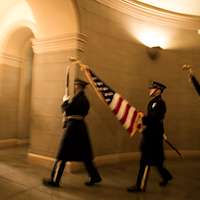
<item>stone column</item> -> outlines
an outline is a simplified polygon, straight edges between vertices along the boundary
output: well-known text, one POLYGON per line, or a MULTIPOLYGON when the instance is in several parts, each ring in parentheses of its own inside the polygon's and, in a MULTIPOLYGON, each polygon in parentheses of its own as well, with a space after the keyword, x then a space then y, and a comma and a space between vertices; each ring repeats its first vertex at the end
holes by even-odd
POLYGON ((22 62, 22 59, 13 55, 12 55, 4 53, 0 55, 0 110, 1 108, 0 117, 0 147, 6 147, 15 145, 20 142, 18 139, 18 113, 19 95, 20 73, 21 69, 20 66, 22 62))

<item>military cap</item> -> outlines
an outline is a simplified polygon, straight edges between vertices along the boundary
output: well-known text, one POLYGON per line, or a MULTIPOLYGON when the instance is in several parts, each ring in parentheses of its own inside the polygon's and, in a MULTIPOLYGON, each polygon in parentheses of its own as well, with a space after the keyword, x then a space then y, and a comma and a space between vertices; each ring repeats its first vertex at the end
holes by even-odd
POLYGON ((154 88, 160 89, 162 91, 167 88, 166 87, 165 85, 161 83, 156 81, 152 81, 149 86, 149 89, 154 88))
POLYGON ((76 79, 75 79, 74 83, 75 85, 79 85, 83 87, 84 89, 88 84, 89 83, 85 81, 78 78, 76 79))

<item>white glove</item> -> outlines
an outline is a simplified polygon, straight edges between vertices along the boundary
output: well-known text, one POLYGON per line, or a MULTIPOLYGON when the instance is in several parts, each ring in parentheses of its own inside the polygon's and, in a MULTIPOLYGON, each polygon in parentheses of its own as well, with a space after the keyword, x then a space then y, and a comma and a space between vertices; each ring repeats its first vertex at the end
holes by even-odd
POLYGON ((167 140, 167 135, 165 134, 163 134, 163 139, 166 140, 167 140))
POLYGON ((66 95, 64 95, 63 98, 63 102, 68 101, 70 98, 70 96, 66 95))

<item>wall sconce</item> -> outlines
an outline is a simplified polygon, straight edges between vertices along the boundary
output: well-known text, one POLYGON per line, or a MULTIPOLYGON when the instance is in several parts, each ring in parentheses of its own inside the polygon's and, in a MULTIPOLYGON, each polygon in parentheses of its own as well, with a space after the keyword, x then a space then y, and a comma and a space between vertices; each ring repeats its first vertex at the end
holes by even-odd
POLYGON ((148 47, 147 49, 147 53, 149 57, 151 60, 155 60, 159 57, 160 53, 160 50, 163 49, 159 46, 154 46, 156 47, 148 47))

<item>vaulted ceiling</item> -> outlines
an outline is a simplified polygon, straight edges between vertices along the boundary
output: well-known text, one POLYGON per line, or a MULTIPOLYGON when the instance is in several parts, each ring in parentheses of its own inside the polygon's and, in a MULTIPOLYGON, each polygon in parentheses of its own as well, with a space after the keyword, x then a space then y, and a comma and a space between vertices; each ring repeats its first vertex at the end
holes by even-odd
POLYGON ((139 0, 137 1, 142 2, 156 7, 164 9, 175 12, 184 14, 195 15, 200 16, 200 0, 139 0))
MULTIPOLYGON (((93 1, 95 2, 99 2, 117 10, 134 18, 145 21, 146 17, 149 20, 155 20, 157 24, 160 21, 165 33, 169 32, 168 35, 175 40, 174 45, 181 48, 183 47, 190 48, 200 48, 200 33, 198 35, 198 29, 200 31, 200 0, 133 0, 92 0, 83 2, 88 3, 93 1), (169 25, 172 27, 170 28, 165 25, 169 25), (135 4, 140 4, 139 6, 135 4)), ((50 17, 53 18, 57 17, 51 14, 53 9, 56 5, 52 5, 52 1, 50 0, 49 1, 52 6, 42 7, 41 0, 7 0, 5 1, 0 1, 0 15, 1 39, 7 35, 4 29, 7 28, 7 29, 11 27, 11 23, 14 19, 18 18, 21 20, 27 18, 33 25, 35 24, 40 32, 45 31, 45 33, 51 34, 57 30, 61 32, 62 28, 66 27, 66 18, 63 17, 59 18, 59 23, 54 23, 55 27, 60 24, 60 26, 56 29, 50 29, 49 31, 50 26, 45 27, 40 25, 45 22, 47 24, 48 19, 51 24, 56 20, 51 20, 50 17), (20 2, 23 2, 20 7, 20 2), (5 23, 10 21, 10 23, 5 24, 5 23), (45 12, 42 11, 46 8, 45 12)), ((66 7, 61 6, 57 6, 54 10, 58 11, 60 9, 59 13, 65 14, 66 7)), ((68 2, 68 0, 60 0, 55 2, 56 4, 68 2)), ((134 23, 127 21, 123 24, 129 24, 131 28, 134 23)), ((81 0, 74 0, 74 2, 82 2, 81 0)), ((67 25, 71 25, 72 18, 67 25)), ((148 21, 147 25, 153 25, 148 21)), ((134 27, 134 31, 138 29, 137 27, 134 27)), ((138 34, 134 32, 133 34, 138 34)), ((174 47, 171 45, 172 49, 174 47)), ((47 3, 48 1, 44 1, 47 3)), ((47 37, 46 35, 43 37, 47 37)))

